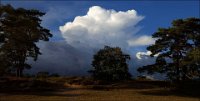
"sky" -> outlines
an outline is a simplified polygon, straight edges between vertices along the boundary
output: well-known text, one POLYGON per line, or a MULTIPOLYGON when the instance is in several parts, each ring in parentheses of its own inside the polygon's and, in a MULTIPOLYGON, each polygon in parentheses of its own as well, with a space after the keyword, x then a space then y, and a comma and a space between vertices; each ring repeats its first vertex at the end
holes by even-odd
POLYGON ((40 49, 43 54, 40 56, 36 62, 29 60, 27 61, 32 65, 32 69, 28 72, 36 73, 40 71, 47 71, 53 73, 58 73, 64 75, 88 75, 86 72, 92 68, 91 64, 93 55, 100 49, 106 45, 113 46, 113 47, 117 46, 121 47, 124 53, 130 54, 132 59, 128 61, 129 65, 129 70, 132 75, 138 75, 140 74, 136 71, 138 67, 154 63, 155 59, 148 56, 151 54, 146 49, 147 46, 152 44, 156 41, 151 36, 157 29, 161 27, 167 28, 171 26, 171 22, 176 19, 183 19, 191 17, 200 17, 199 10, 200 5, 200 1, 196 0, 168 0, 141 0, 143 1, 138 0, 134 1, 128 0, 117 0, 113 1, 109 0, 108 1, 104 0, 103 1, 99 0, 90 0, 66 1, 62 0, 60 1, 52 0, 48 1, 40 0, 19 0, 21 1, 13 0, 2 0, 2 4, 10 4, 16 8, 22 7, 28 9, 36 9, 46 13, 42 18, 42 26, 50 30, 53 36, 49 42, 40 42, 36 44, 40 47, 40 49))

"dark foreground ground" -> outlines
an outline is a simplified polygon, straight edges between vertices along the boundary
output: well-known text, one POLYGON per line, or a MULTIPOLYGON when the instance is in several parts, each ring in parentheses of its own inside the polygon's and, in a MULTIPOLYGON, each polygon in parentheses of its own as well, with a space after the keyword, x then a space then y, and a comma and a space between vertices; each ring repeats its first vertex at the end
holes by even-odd
POLYGON ((124 82, 108 84, 97 81, 93 81, 87 78, 82 77, 52 77, 50 78, 41 78, 37 79, 33 78, 23 78, 19 79, 13 78, 0 81, 0 101, 200 101, 200 92, 199 87, 192 86, 192 90, 189 84, 181 87, 180 90, 175 90, 173 84, 172 86, 169 82, 159 81, 137 80, 124 81, 124 82))

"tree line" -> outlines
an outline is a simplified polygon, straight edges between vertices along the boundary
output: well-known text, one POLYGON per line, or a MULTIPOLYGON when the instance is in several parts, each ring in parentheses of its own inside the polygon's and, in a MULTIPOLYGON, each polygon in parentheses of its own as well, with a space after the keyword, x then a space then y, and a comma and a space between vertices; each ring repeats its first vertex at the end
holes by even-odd
MULTIPOLYGON (((156 63, 138 68, 139 73, 146 72, 150 74, 156 73, 164 73, 170 80, 174 81, 189 80, 197 78, 200 78, 200 18, 188 18, 186 19, 179 19, 172 21, 172 26, 168 28, 160 28, 151 36, 156 39, 156 43, 146 48, 153 53, 151 55, 153 58, 156 53, 156 63)), ((45 13, 33 9, 29 10, 23 8, 19 8, 15 9, 10 5, 1 5, 0 10, 0 71, 0 75, 3 75, 11 73, 15 73, 17 77, 23 76, 23 69, 30 69, 31 65, 27 63, 27 60, 31 58, 36 61, 39 54, 41 54, 40 50, 36 43, 42 40, 47 42, 52 35, 49 30, 41 26, 41 18, 45 13)), ((130 55, 123 53, 120 47, 115 47, 105 46, 104 48, 99 50, 93 57, 92 68, 89 72, 93 78, 103 80, 109 81, 126 80, 131 78, 131 75, 128 71, 128 61, 130 61, 130 55)))

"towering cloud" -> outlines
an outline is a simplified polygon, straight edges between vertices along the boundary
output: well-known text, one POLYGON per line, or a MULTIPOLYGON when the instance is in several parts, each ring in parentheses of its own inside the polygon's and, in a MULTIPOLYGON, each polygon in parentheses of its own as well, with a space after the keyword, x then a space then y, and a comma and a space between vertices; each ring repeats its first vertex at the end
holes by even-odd
POLYGON ((67 22, 62 26, 59 27, 61 34, 65 41, 57 42, 59 41, 45 43, 41 43, 40 46, 41 50, 44 54, 40 56, 38 61, 36 63, 32 62, 34 68, 32 70, 33 72, 42 71, 46 71, 59 73, 65 75, 72 75, 87 74, 87 72, 91 67, 91 63, 93 55, 98 50, 106 45, 113 46, 117 46, 121 47, 123 51, 131 55, 133 60, 129 61, 130 65, 130 71, 135 73, 136 67, 137 67, 145 64, 141 64, 139 59, 136 58, 134 53, 130 52, 131 48, 137 48, 138 46, 142 46, 151 44, 155 41, 149 36, 143 35, 139 35, 137 32, 141 29, 138 24, 144 17, 137 14, 136 10, 119 11, 111 10, 113 9, 108 10, 98 6, 94 6, 89 8, 86 15, 80 16, 76 16, 73 21, 67 22))
POLYGON ((140 27, 136 25, 144 18, 144 17, 137 14, 138 13, 134 10, 123 11, 107 10, 101 7, 97 6, 94 6, 89 8, 89 10, 86 15, 82 16, 79 16, 75 17, 74 21, 70 22, 67 22, 64 26, 60 26, 60 30, 67 43, 75 47, 86 46, 96 48, 98 48, 104 45, 119 46, 125 48, 129 47, 130 46, 140 45, 145 45, 150 44, 153 42, 152 41, 149 37, 145 36, 140 39, 134 41, 133 39, 134 39, 138 38, 134 35, 140 30, 140 27), (139 40, 143 41, 142 44, 141 44, 139 40))

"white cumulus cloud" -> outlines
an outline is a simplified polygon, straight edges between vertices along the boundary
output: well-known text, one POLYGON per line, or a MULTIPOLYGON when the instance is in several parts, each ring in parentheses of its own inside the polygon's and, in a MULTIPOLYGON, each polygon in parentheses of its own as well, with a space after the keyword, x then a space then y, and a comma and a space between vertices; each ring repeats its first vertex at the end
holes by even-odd
MULTIPOLYGON (((92 6, 94 7, 90 7, 86 15, 82 16, 76 16, 72 22, 68 22, 64 25, 59 28, 63 36, 67 42, 69 44, 75 47, 85 46, 90 47, 97 48, 101 47, 105 45, 115 46, 119 46, 123 48, 127 48, 130 45, 134 46, 133 45, 129 43, 139 44, 140 45, 142 44, 137 42, 134 43, 133 40, 132 39, 133 39, 137 38, 135 34, 140 30, 140 27, 136 25, 144 18, 144 17, 137 14, 138 13, 134 10, 120 11, 116 11, 112 9, 108 10, 103 8, 99 6, 92 6), (128 41, 131 40, 131 42, 128 41)), ((145 43, 144 41, 142 45, 148 43, 152 41, 144 38, 147 36, 143 36, 145 37, 140 40, 148 41, 145 43)))
POLYGON ((147 36, 145 35, 140 37, 136 39, 134 39, 128 40, 129 47, 130 46, 139 46, 150 45, 155 43, 155 38, 154 40, 151 36, 147 36))
MULTIPOLYGON (((137 59, 143 59, 143 57, 147 58, 148 57, 153 53, 150 51, 146 51, 148 52, 137 52, 136 55, 137 59)), ((153 56, 157 56, 156 57, 160 54, 156 54, 153 56)))

